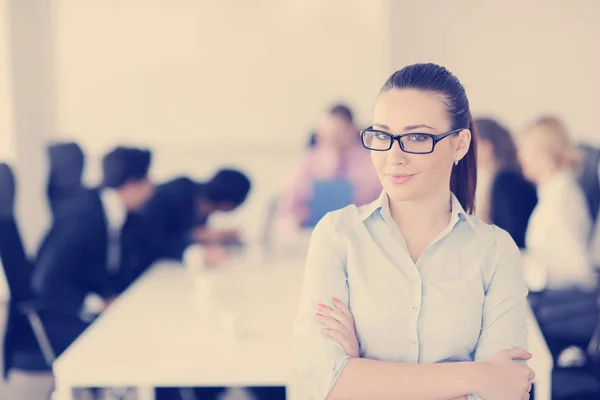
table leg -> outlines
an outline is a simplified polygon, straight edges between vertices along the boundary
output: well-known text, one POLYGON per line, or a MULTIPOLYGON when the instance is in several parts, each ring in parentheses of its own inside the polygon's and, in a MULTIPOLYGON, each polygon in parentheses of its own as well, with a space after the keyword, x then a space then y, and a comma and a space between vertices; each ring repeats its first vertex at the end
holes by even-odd
POLYGON ((551 400, 552 394, 552 371, 546 371, 543 373, 536 372, 536 376, 534 386, 534 395, 533 400, 551 400))
POLYGON ((63 385, 58 385, 58 382, 55 387, 54 391, 51 396, 51 400, 74 400, 73 394, 73 390, 71 387, 63 385))
POLYGON ((153 387, 141 386, 136 388, 137 394, 137 400, 155 400, 155 388, 153 387))

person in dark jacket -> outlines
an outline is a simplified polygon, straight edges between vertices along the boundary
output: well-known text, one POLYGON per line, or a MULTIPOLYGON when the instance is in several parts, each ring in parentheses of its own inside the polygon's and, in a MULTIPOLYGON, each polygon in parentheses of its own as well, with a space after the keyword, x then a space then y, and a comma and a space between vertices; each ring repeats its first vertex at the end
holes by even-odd
POLYGON ((168 258, 181 259, 187 246, 193 243, 215 244, 215 245, 240 242, 237 231, 218 231, 208 228, 207 222, 211 214, 217 211, 224 212, 229 212, 235 209, 244 202, 251 188, 250 180, 241 172, 229 169, 224 169, 217 172, 209 181, 200 183, 186 177, 180 177, 157 186, 154 195, 143 208, 140 214, 147 222, 153 232, 155 245, 162 257, 168 258))
POLYGON ((118 147, 103 158, 103 184, 101 188, 92 191, 69 204, 54 221, 39 250, 32 278, 32 287, 35 298, 49 310, 57 312, 43 321, 51 343, 57 355, 63 352, 87 327, 93 318, 104 310, 110 302, 141 274, 153 261, 150 242, 144 239, 146 230, 142 220, 133 213, 141 207, 152 194, 153 187, 147 178, 152 156, 148 150, 118 147))
POLYGON ((507 129, 495 120, 488 118, 475 119, 475 126, 478 137, 477 159, 478 167, 478 177, 476 197, 476 213, 483 221, 494 224, 507 231, 522 250, 525 246, 525 234, 530 216, 537 203, 536 188, 523 177, 518 161, 516 147, 510 133, 507 129))

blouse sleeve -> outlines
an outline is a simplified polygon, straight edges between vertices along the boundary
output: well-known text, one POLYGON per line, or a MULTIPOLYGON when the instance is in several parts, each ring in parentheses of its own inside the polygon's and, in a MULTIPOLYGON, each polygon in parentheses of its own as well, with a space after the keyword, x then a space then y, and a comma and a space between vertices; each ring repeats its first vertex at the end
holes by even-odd
POLYGON ((333 387, 347 362, 350 358, 341 345, 325 334, 324 328, 316 319, 317 307, 319 303, 331 305, 333 297, 348 305, 349 292, 344 257, 338 242, 335 228, 331 215, 327 215, 317 225, 312 235, 307 258, 299 312, 295 322, 294 329, 295 364, 302 386, 311 399, 322 400, 326 398, 333 387))
MULTIPOLYGON (((520 251, 510 236, 506 231, 497 228, 497 250, 496 262, 491 265, 492 271, 490 271, 491 278, 486 289, 483 311, 482 328, 475 352, 475 362, 484 361, 497 352, 506 349, 519 348, 527 350, 528 346, 527 323, 527 306, 526 299, 528 292, 524 280, 520 251)), ((470 394, 469 400, 479 399, 470 394)))

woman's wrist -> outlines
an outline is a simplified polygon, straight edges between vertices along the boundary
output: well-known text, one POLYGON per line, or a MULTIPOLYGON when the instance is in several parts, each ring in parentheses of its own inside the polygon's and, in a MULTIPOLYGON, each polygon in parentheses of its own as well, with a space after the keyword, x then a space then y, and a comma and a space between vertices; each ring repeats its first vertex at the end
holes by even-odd
POLYGON ((484 391, 488 381, 492 378, 489 371, 488 364, 485 362, 468 362, 468 382, 470 389, 467 394, 472 394, 476 395, 484 391))

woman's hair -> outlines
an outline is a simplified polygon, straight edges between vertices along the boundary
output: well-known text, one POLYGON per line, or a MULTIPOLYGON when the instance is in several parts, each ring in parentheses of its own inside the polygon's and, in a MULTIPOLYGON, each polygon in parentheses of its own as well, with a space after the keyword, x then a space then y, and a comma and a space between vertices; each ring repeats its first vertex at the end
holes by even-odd
POLYGON ((328 114, 333 115, 340 117, 348 123, 352 125, 354 121, 353 114, 352 110, 346 105, 342 104, 336 104, 330 108, 328 114))
POLYGON ((516 147, 512 137, 508 130, 497 121, 491 118, 477 118, 474 122, 477 132, 479 140, 484 140, 490 143, 492 148, 496 164, 499 170, 508 170, 520 172, 520 166, 518 160, 516 147))
POLYGON ((546 115, 538 119, 525 130, 524 136, 530 137, 535 140, 537 145, 541 148, 555 161, 556 165, 562 168, 567 168, 574 169, 579 165, 580 159, 580 154, 571 139, 567 129, 564 123, 560 118, 550 115, 546 115))
POLYGON ((466 155, 458 164, 453 167, 450 180, 450 188, 465 210, 469 213, 473 213, 475 208, 475 195, 477 176, 476 151, 477 145, 477 137, 470 111, 469 103, 464 88, 458 79, 444 67, 431 63, 426 64, 416 64, 405 67, 391 75, 382 87, 381 92, 385 92, 394 89, 414 89, 435 92, 441 94, 444 98, 449 118, 451 122, 451 129, 469 129, 472 136, 470 146, 466 155))

